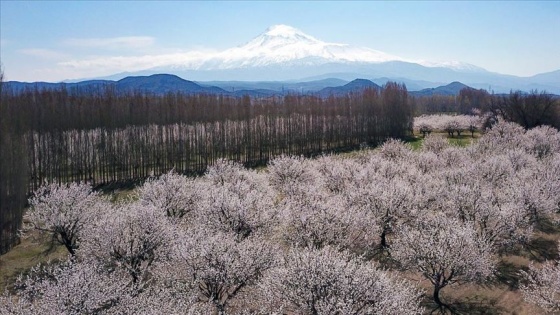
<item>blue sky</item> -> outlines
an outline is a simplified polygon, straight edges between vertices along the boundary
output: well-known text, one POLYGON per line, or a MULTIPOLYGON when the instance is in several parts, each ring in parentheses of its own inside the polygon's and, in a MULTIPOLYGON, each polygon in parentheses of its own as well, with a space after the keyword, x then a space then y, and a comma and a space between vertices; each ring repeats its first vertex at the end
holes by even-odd
POLYGON ((131 70, 129 60, 173 55, 193 51, 217 51, 244 44, 275 24, 291 25, 323 41, 350 44, 375 49, 410 60, 445 61, 462 61, 482 67, 490 71, 521 76, 527 76, 560 69, 560 1, 499 1, 495 2, 477 1, 468 2, 406 1, 382 2, 359 1, 355 2, 317 1, 306 2, 264 1, 237 2, 233 1, 214 2, 176 1, 163 2, 133 1, 8 1, 0 0, 0 55, 6 80, 35 81, 55 81, 102 76, 131 70), (88 64, 88 60, 102 58, 112 60, 106 65, 88 64))

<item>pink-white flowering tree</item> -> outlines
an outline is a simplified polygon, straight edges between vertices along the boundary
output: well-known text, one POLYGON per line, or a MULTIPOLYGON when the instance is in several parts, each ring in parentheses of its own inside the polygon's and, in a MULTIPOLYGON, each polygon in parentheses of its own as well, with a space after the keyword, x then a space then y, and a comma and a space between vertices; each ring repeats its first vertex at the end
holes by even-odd
POLYGON ((75 255, 83 238, 85 238, 84 231, 95 219, 98 214, 107 204, 103 199, 99 193, 93 191, 90 185, 78 183, 73 183, 66 185, 62 185, 52 184, 40 187, 29 200, 30 207, 25 216, 26 221, 30 222, 31 226, 36 229, 48 233, 53 242, 63 245, 71 255, 75 255))
POLYGON ((517 124, 501 120, 492 126, 492 128, 486 130, 485 134, 473 146, 473 150, 479 154, 491 154, 503 152, 513 149, 522 147, 522 141, 525 130, 517 124))
POLYGON ((195 214, 195 224, 218 232, 235 234, 239 241, 256 233, 265 234, 269 232, 276 223, 276 208, 274 204, 274 193, 262 176, 247 171, 241 179, 221 182, 217 182, 204 178, 196 183, 201 191, 195 214))
POLYGON ((360 169, 360 165, 356 164, 353 159, 345 159, 331 155, 329 156, 323 156, 319 158, 312 163, 316 170, 317 178, 317 184, 325 188, 328 192, 336 194, 344 194, 345 192, 353 181, 360 169))
POLYGON ((422 123, 416 126, 415 126, 418 130, 423 136, 423 138, 426 138, 426 135, 430 135, 433 130, 433 127, 430 125, 426 123, 422 123))
MULTIPOLYGON (((491 182, 487 182, 479 176, 476 166, 441 171, 441 176, 445 184, 439 192, 439 198, 442 210, 450 217, 454 217, 467 224, 471 224, 479 236, 487 239, 498 252, 510 248, 512 245, 525 242, 532 234, 532 225, 521 206, 511 194, 507 194, 506 186, 496 190, 491 182)), ((510 183, 505 184, 508 188, 510 183)))
POLYGON ((425 137, 422 143, 422 149, 423 151, 432 152, 436 154, 440 154, 443 150, 449 147, 449 142, 444 137, 437 135, 433 134, 435 135, 429 135, 425 137))
POLYGON ((177 291, 166 282, 153 282, 150 286, 145 288, 141 294, 128 294, 122 295, 117 305, 108 310, 107 314, 123 315, 134 314, 158 314, 181 315, 201 315, 212 314, 214 310, 212 305, 208 303, 199 303, 197 296, 193 294, 185 294, 185 292, 177 291))
POLYGON ((218 159, 213 165, 209 166, 205 174, 205 178, 211 181, 215 185, 223 185, 227 183, 233 184, 248 179, 247 177, 252 175, 252 172, 245 169, 241 164, 237 162, 224 159, 218 159))
POLYGON ((455 123, 459 126, 464 129, 469 129, 470 126, 472 126, 476 129, 480 130, 482 126, 483 119, 479 116, 473 115, 453 115, 437 114, 435 115, 424 115, 414 118, 414 129, 419 130, 423 125, 427 125, 431 127, 435 130, 444 131, 446 126, 451 123, 455 123))
POLYGON ((291 250, 287 256, 282 260, 279 266, 268 271, 259 285, 263 296, 266 300, 262 305, 269 305, 270 311, 277 311, 302 314, 422 314, 423 310, 419 304, 419 291, 405 281, 389 276, 384 272, 375 268, 371 263, 362 261, 334 248, 326 247, 319 250, 291 250))
MULTIPOLYGON (((393 229, 399 222, 411 220, 417 215, 416 199, 413 189, 410 184, 399 178, 387 179, 381 176, 371 178, 371 181, 364 186, 355 188, 348 191, 347 196, 349 202, 359 209, 366 210, 370 218, 367 222, 371 225, 367 232, 378 236, 381 250, 389 248, 388 236, 392 233, 393 229)), ((356 221, 363 220, 363 218, 356 218, 356 221)))
POLYGON ((408 158, 412 152, 412 147, 408 144, 399 139, 389 139, 381 145, 380 149, 380 153, 381 157, 390 161, 395 162, 403 160, 408 158))
POLYGON ((176 237, 174 225, 170 224, 160 209, 142 205, 137 202, 125 204, 119 204, 99 218, 94 227, 90 230, 80 254, 85 259, 94 259, 102 263, 110 265, 127 273, 133 288, 141 290, 149 279, 150 271, 155 263, 166 261, 171 255, 176 237))
POLYGON ((167 283, 154 281, 141 292, 131 289, 127 284, 129 280, 127 274, 121 270, 111 270, 110 266, 90 261, 79 261, 74 260, 66 263, 35 267, 26 275, 21 277, 16 283, 17 295, 12 296, 5 294, 0 297, 1 306, 0 314, 123 314, 151 314, 155 312, 159 314, 185 314, 200 315, 212 313, 212 308, 198 301, 194 294, 189 295, 173 290, 167 283))
POLYGON ((554 128, 547 126, 540 126, 528 130, 525 134, 523 143, 522 143, 527 151, 535 156, 540 159, 551 156, 555 152, 559 152, 560 148, 560 133, 554 128))
POLYGON ((529 271, 521 271, 521 273, 527 281, 521 285, 520 289, 523 294, 524 299, 528 302, 538 305, 549 313, 556 313, 560 311, 560 267, 558 259, 557 261, 546 261, 541 267, 537 267, 533 264, 529 264, 529 271))
POLYGON ((281 204, 280 227, 282 239, 288 244, 300 247, 313 248, 320 248, 331 245, 362 252, 371 250, 376 241, 378 233, 378 225, 375 218, 367 208, 359 204, 350 204, 342 195, 332 195, 320 190, 311 189, 305 194, 300 194, 284 199, 281 204))
POLYGON ((118 273, 108 273, 105 266, 95 263, 74 261, 50 265, 39 265, 35 267, 25 276, 20 276, 16 283, 19 307, 36 314, 97 314, 110 313, 111 309, 122 302, 122 298, 128 294, 123 275, 118 273))
POLYGON ((302 157, 288 156, 283 155, 270 161, 268 165, 268 176, 271 186, 284 195, 293 195, 299 193, 308 185, 314 185, 317 180, 317 176, 310 164, 310 162, 302 157))
POLYGON ((401 264, 404 268, 417 271, 433 285, 433 300, 440 309, 448 306, 441 300, 440 294, 441 290, 449 285, 470 282, 481 282, 491 277, 494 271, 494 264, 491 244, 484 238, 478 236, 475 230, 471 225, 463 223, 459 220, 440 214, 426 216, 418 220, 414 224, 401 226, 391 248, 392 257, 401 264))
POLYGON ((194 211, 199 198, 199 187, 194 179, 177 174, 172 171, 157 178, 150 178, 141 186, 137 190, 138 198, 141 204, 155 207, 164 211, 167 216, 173 218, 180 218, 194 211))
POLYGON ((0 315, 20 315, 35 314, 37 313, 34 308, 32 303, 24 300, 15 295, 10 294, 7 290, 4 293, 0 295, 0 305, 3 305, 0 308, 0 315))
POLYGON ((241 242, 237 241, 234 235, 222 233, 207 233, 209 231, 195 230, 188 232, 183 232, 186 234, 177 245, 176 257, 169 264, 167 270, 172 272, 174 276, 174 282, 181 287, 188 294, 196 294, 202 304, 210 304, 220 314, 226 314, 231 303, 242 291, 256 282, 264 272, 275 265, 275 247, 269 243, 258 239, 250 238, 245 239, 241 242))
POLYGON ((524 214, 526 221, 532 224, 539 224, 542 219, 553 219, 556 212, 558 211, 560 199, 558 191, 558 178, 553 178, 549 176, 548 171, 542 164, 536 169, 525 169, 518 172, 510 178, 509 185, 502 190, 506 193, 510 195, 512 201, 521 208, 522 213, 524 214))

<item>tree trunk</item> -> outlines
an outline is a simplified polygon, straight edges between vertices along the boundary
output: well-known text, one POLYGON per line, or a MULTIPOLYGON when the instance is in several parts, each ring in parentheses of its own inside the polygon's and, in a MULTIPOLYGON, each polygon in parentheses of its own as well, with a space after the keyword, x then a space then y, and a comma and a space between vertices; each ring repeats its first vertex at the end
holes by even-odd
POLYGON ((381 234, 381 248, 383 249, 387 249, 389 247, 386 238, 387 232, 388 231, 384 228, 381 234))
POLYGON ((433 297, 434 301, 438 306, 438 308, 444 307, 446 305, 441 301, 440 296, 440 292, 441 288, 439 284, 437 284, 434 286, 433 297))

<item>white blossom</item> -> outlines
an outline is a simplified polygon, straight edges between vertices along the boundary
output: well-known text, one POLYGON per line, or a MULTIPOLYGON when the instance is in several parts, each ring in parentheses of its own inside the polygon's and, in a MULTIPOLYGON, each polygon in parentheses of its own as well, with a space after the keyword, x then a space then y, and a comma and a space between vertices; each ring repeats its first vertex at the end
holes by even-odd
POLYGON ((270 270, 259 285, 272 311, 282 311, 300 314, 421 314, 422 310, 419 305, 419 291, 411 287, 409 283, 389 276, 384 272, 377 269, 369 263, 365 262, 329 247, 318 250, 292 250, 279 267, 270 270))
POLYGON ((65 246, 69 253, 74 255, 84 237, 84 229, 95 220, 96 215, 107 205, 102 198, 99 193, 92 191, 91 186, 84 184, 72 183, 67 185, 62 185, 52 184, 40 187, 29 200, 31 206, 25 217, 31 224, 36 229, 47 232, 51 236, 53 241, 65 246))

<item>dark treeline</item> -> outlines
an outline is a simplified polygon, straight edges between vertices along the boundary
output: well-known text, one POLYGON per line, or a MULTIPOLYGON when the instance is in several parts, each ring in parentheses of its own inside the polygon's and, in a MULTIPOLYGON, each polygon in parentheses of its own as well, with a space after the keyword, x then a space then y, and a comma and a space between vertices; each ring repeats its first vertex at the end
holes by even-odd
POLYGON ((29 189, 34 189, 46 182, 88 181, 95 185, 141 180, 153 174, 157 175, 172 169, 182 173, 199 173, 219 158, 233 159, 249 166, 265 164, 271 157, 282 154, 297 155, 309 155, 356 148, 363 144, 375 145, 389 137, 406 137, 411 130, 413 113, 405 86, 389 82, 382 90, 370 89, 340 97, 319 98, 314 96, 294 95, 272 98, 236 98, 227 96, 170 94, 159 96, 138 93, 118 94, 108 90, 77 94, 63 90, 28 90, 21 93, 3 93, 9 115, 19 122, 24 133, 27 153, 29 189))
POLYGON ((476 113, 489 113, 491 117, 501 117, 509 121, 515 122, 528 129, 542 125, 549 125, 560 129, 560 100, 545 92, 532 91, 529 93, 524 93, 520 91, 513 91, 506 95, 495 95, 481 89, 463 88, 457 96, 449 96, 437 95, 431 96, 411 97, 410 101, 415 109, 415 115, 445 113, 471 114, 476 113))
POLYGON ((550 125, 560 130, 560 100, 552 98, 552 95, 541 92, 533 91, 528 94, 524 94, 518 91, 510 93, 510 95, 491 99, 489 110, 493 113, 502 117, 507 120, 515 122, 528 129, 538 126, 545 125, 550 125))
POLYGON ((416 115, 445 113, 472 114, 474 109, 481 111, 486 111, 490 109, 491 99, 497 97, 490 94, 485 90, 482 89, 464 88, 460 90, 458 95, 442 95, 420 96, 412 97, 410 98, 414 105, 416 115))
POLYGON ((11 249, 18 242, 18 232, 21 227, 21 221, 22 213, 26 200, 26 195, 28 187, 28 176, 27 170, 28 164, 26 158, 26 145, 24 141, 24 131, 19 119, 11 119, 6 100, 2 91, 2 84, 3 74, 0 68, 0 255, 11 249))

